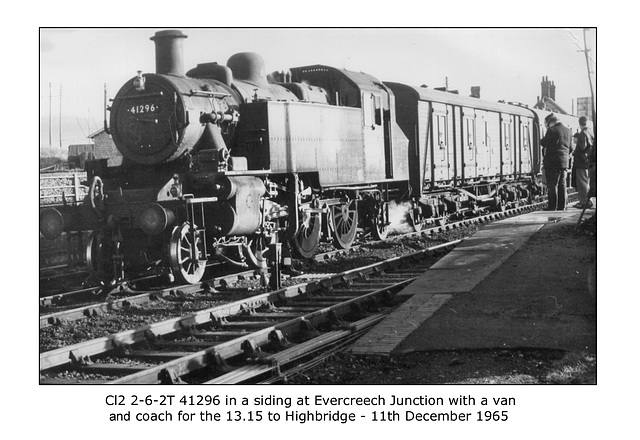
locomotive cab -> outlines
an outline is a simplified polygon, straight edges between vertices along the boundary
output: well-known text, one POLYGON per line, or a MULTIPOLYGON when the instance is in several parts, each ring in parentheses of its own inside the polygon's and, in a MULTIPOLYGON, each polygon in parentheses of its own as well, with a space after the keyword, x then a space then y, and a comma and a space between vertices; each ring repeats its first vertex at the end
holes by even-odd
POLYGON ((327 188, 335 186, 404 180, 407 176, 407 169, 402 160, 405 156, 408 142, 396 124, 393 93, 381 83, 370 75, 319 65, 289 69, 292 75, 272 74, 272 78, 290 80, 280 85, 294 91, 300 100, 296 101, 274 100, 247 101, 240 109, 242 116, 237 129, 238 136, 234 145, 234 153, 247 158, 250 170, 267 170, 273 173, 289 173, 294 172, 313 173, 320 187, 327 188))

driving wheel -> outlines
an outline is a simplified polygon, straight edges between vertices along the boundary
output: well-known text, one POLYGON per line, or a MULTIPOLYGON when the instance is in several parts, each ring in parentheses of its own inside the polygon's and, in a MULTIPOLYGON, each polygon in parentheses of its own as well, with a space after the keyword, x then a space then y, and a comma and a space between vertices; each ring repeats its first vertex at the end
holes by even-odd
POLYGON ((169 245, 169 263, 174 275, 179 282, 190 283, 197 283, 202 279, 206 266, 206 255, 203 241, 198 230, 192 231, 190 223, 187 222, 182 225, 175 227, 170 238, 169 245))
POLYGON ((92 276, 94 276, 100 279, 104 278, 108 272, 109 254, 103 233, 98 231, 93 231, 89 237, 85 249, 85 255, 86 265, 92 276))
POLYGON ((292 245, 292 251, 298 258, 311 258, 316 252, 320 238, 320 229, 321 225, 320 216, 318 213, 311 213, 305 212, 301 223, 296 234, 291 241, 292 245))
POLYGON ((385 220, 385 211, 386 205, 382 202, 376 204, 375 211, 371 218, 370 223, 370 227, 371 233, 374 239, 378 240, 382 240, 386 239, 388 232, 388 226, 385 220))
POLYGON ((331 207, 331 218, 333 230, 333 242, 336 247, 342 249, 348 249, 352 244, 356 236, 358 219, 357 202, 355 199, 339 205, 335 205, 331 207))
POLYGON ((269 249, 270 244, 273 244, 277 242, 275 235, 270 237, 266 237, 260 234, 257 234, 249 240, 248 246, 244 251, 249 253, 245 255, 249 261, 250 266, 255 269, 262 269, 267 267, 267 259, 265 255, 269 249))

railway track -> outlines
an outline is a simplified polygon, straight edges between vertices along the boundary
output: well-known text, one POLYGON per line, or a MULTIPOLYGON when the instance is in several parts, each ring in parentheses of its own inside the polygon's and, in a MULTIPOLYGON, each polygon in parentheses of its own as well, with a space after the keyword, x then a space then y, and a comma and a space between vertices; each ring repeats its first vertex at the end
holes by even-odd
MULTIPOLYGON (((265 293, 230 302, 234 290, 221 292, 225 303, 187 313, 182 310, 176 316, 130 330, 118 331, 103 337, 43 352, 40 357, 41 383, 84 383, 93 381, 101 383, 178 383, 185 377, 195 382, 229 383, 264 380, 266 384, 276 381, 309 363, 313 365, 317 352, 332 353, 377 322, 393 307, 392 295, 426 268, 418 267, 408 276, 397 269, 400 261, 415 259, 417 255, 427 255, 452 246, 445 244, 363 268, 296 284, 275 292, 265 293), (372 272, 389 276, 384 285, 375 285, 381 280, 370 277, 372 272), (185 368, 186 364, 207 365, 193 369, 185 368), (347 282, 347 287, 337 289, 331 286, 347 282), (367 279, 361 283, 351 281, 358 277, 367 279), (323 331, 315 337, 309 337, 319 328, 323 331), (295 299, 296 305, 288 304, 295 299), (370 303, 375 305, 372 313, 370 303)), ((64 323, 81 318, 96 317, 121 309, 134 308, 149 301, 160 301, 185 304, 192 297, 214 295, 211 287, 234 283, 239 278, 236 274, 207 283, 138 294, 41 316, 41 328, 64 323)), ((471 223, 485 222, 536 209, 545 203, 540 203, 404 235, 429 235, 471 223)), ((321 260, 330 258, 330 253, 315 258, 321 260)))
POLYGON ((255 271, 245 271, 220 277, 195 285, 188 285, 176 286, 153 290, 139 291, 130 290, 125 283, 111 292, 98 292, 96 288, 83 289, 65 294, 46 297, 40 299, 40 329, 53 325, 59 325, 71 321, 93 317, 135 305, 163 299, 168 300, 179 295, 187 295, 199 292, 207 292, 212 289, 219 289, 225 285, 236 283, 240 279, 255 276, 255 271), (77 305, 85 300, 90 304, 77 305))
MULTIPOLYGON (((259 276, 255 270, 237 272, 208 280, 197 286, 192 285, 174 286, 144 291, 136 291, 129 289, 127 282, 119 286, 112 291, 96 287, 87 288, 40 298, 40 329, 52 325, 59 325, 65 322, 93 317, 129 306, 163 298, 172 298, 177 290, 186 293, 195 293, 200 287, 215 289, 236 284, 238 280, 259 276)), ((513 208, 502 212, 492 213, 414 232, 405 233, 390 237, 388 241, 400 240, 404 238, 423 236, 432 236, 439 233, 467 226, 476 223, 483 223, 518 214, 535 209, 540 205, 529 205, 524 207, 513 208)), ((346 255, 358 249, 359 245, 347 250, 335 250, 318 254, 314 258, 317 262, 330 259, 340 255, 346 255)), ((144 279, 130 281, 133 284, 144 279)))
POLYGON ((98 338, 41 353, 40 358, 41 383, 68 383, 72 382, 111 383, 178 383, 185 380, 194 383, 239 383, 250 382, 264 376, 273 377, 273 373, 282 374, 286 367, 319 351, 329 349, 358 335, 377 322, 395 306, 393 295, 427 268, 431 263, 424 258, 446 252, 460 241, 454 241, 410 254, 262 294, 98 338))

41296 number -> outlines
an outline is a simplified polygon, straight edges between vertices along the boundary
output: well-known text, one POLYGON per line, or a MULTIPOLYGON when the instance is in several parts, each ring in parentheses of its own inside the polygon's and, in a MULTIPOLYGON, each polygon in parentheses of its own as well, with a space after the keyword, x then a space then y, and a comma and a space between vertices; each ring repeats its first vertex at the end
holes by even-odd
POLYGON ((153 104, 145 104, 135 105, 130 108, 129 111, 132 114, 139 114, 155 112, 159 109, 158 105, 151 103, 153 104))
POLYGON ((213 396, 209 395, 192 395, 188 396, 184 396, 180 398, 179 402, 184 405, 193 406, 216 406, 220 404, 220 399, 218 395, 213 396))

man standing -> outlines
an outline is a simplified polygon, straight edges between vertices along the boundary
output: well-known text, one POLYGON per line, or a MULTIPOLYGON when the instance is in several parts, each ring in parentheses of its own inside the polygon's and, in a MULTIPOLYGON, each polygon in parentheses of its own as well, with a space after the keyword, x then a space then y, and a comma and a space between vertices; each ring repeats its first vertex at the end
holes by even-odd
POLYGON ((579 117, 580 131, 573 135, 576 143, 576 148, 573 154, 574 156, 573 170, 576 180, 576 185, 579 197, 579 202, 575 207, 580 209, 587 208, 591 208, 593 205, 590 200, 589 193, 589 177, 590 157, 592 152, 594 136, 587 127, 588 118, 584 116, 579 117))
POLYGON ((543 165, 545 169, 548 191, 548 204, 547 211, 566 210, 567 190, 566 186, 567 174, 567 170, 569 167, 569 158, 572 151, 572 135, 571 130, 563 125, 554 114, 549 114, 545 119, 545 124, 547 128, 546 134, 541 140, 541 144, 543 148, 543 165))

